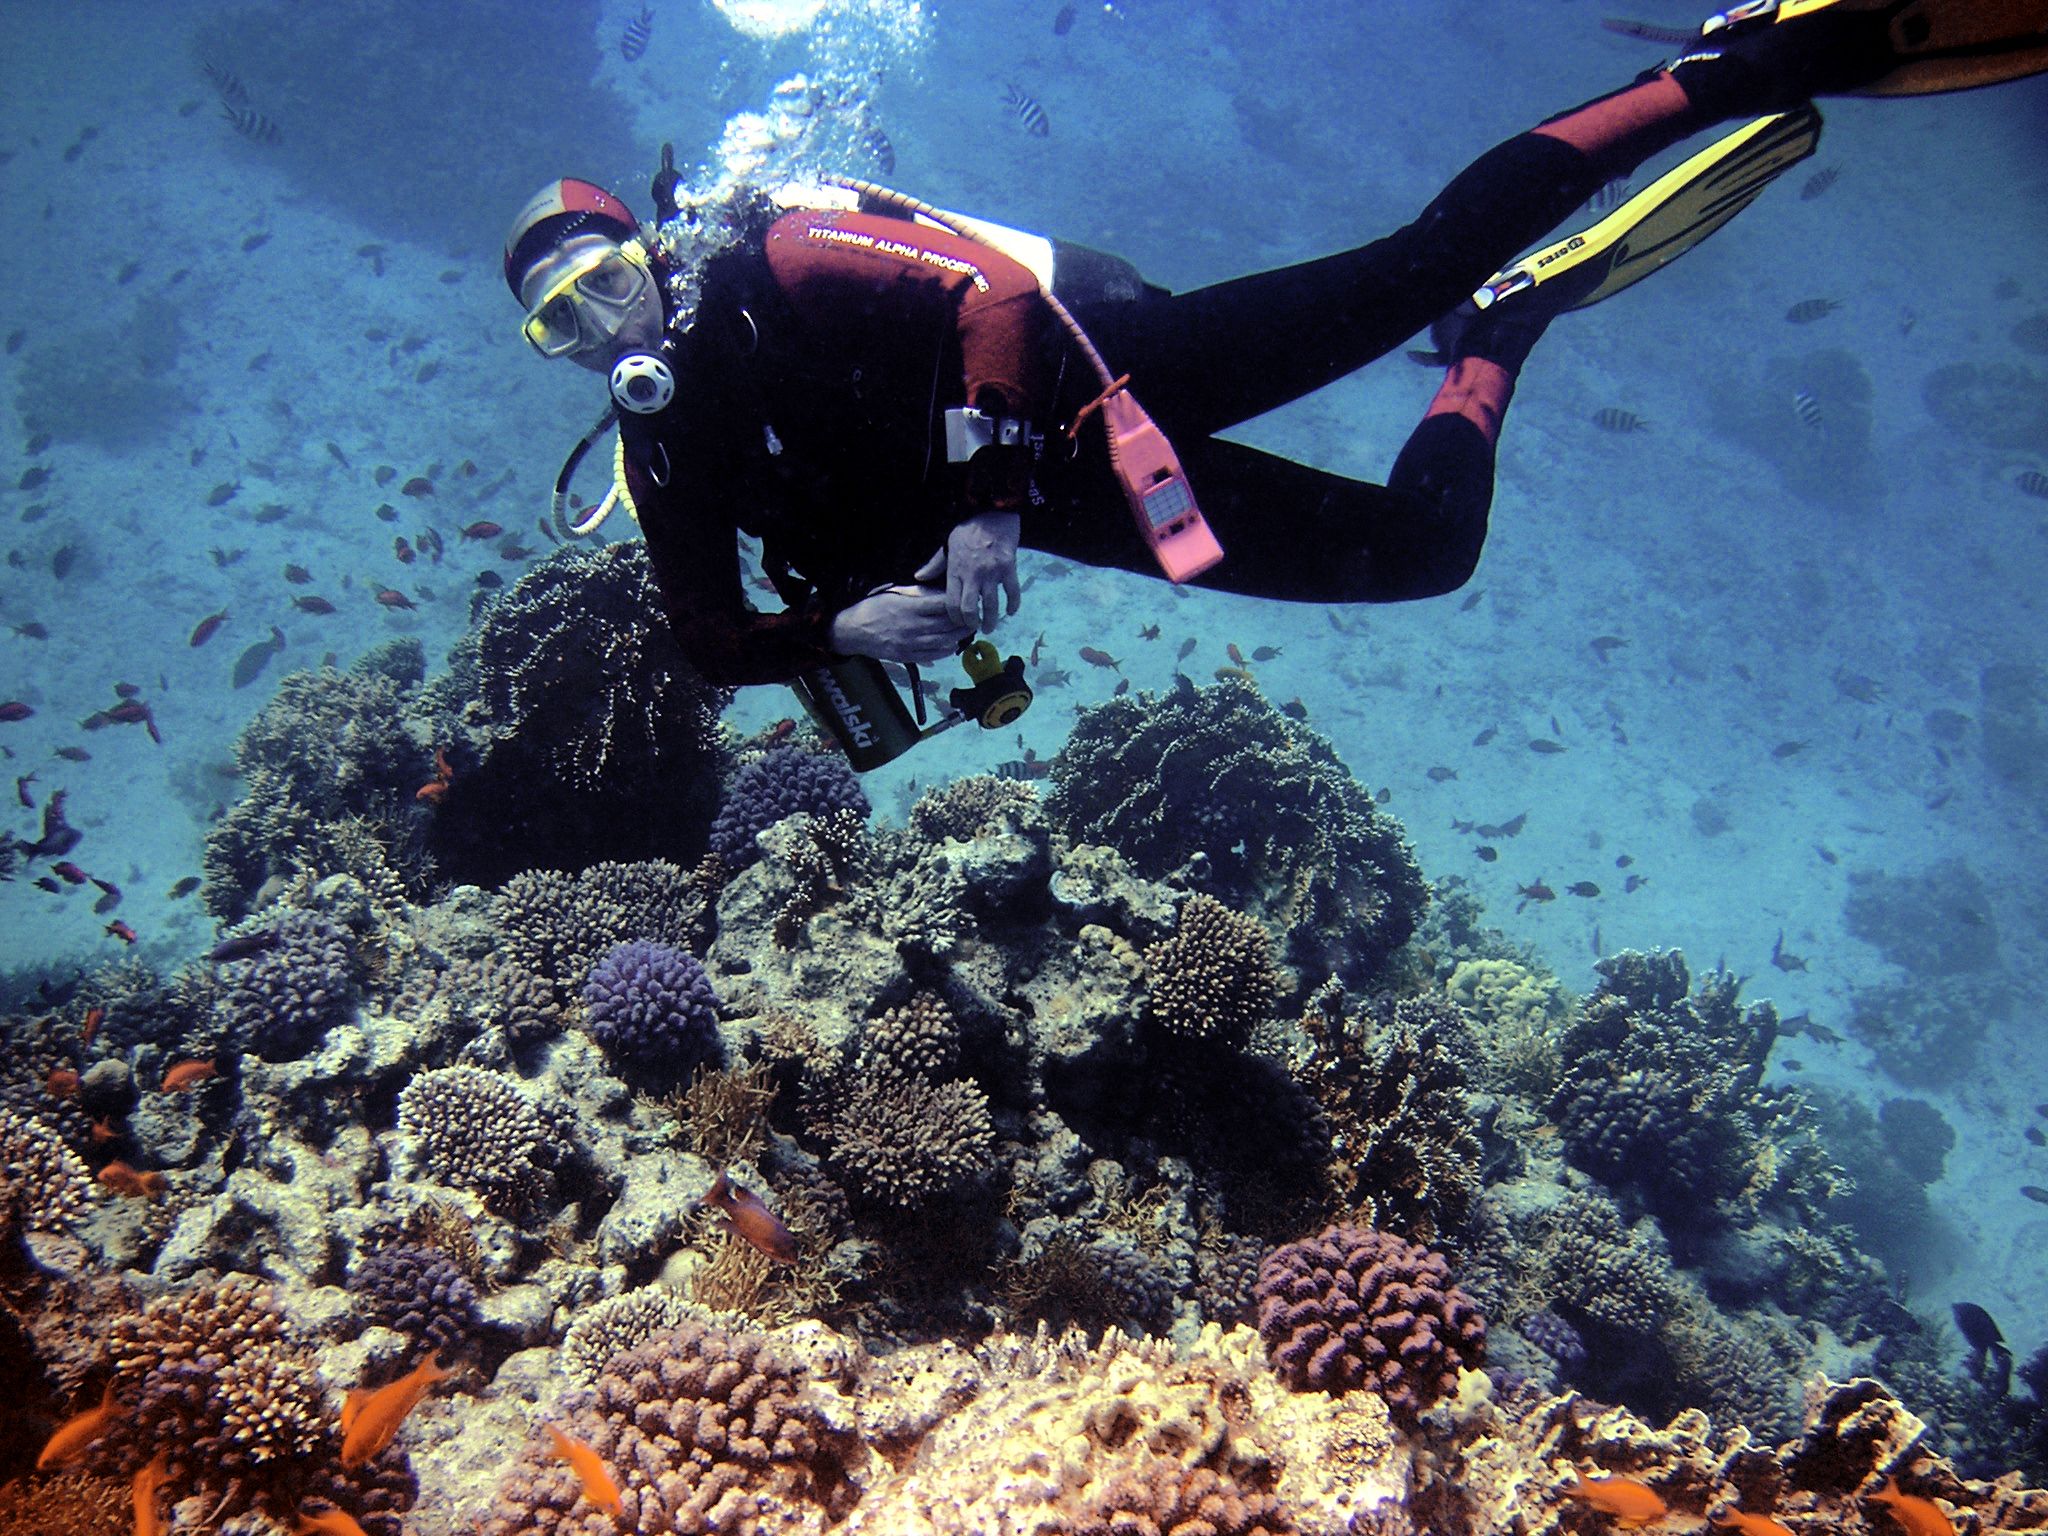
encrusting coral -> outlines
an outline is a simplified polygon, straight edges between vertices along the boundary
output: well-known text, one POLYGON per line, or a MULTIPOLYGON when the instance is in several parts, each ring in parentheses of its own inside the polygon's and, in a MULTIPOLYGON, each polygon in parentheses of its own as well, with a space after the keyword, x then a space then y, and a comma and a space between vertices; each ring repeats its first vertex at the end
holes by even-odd
POLYGON ((1056 826, 1076 841, 1112 844, 1149 878, 1167 878, 1197 862, 1218 899, 1268 919, 1285 937, 1283 959, 1312 974, 1338 973, 1364 981, 1414 932, 1428 895, 1406 837, 1348 772, 1325 739, 1276 710, 1251 683, 1234 678, 1200 689, 1183 674, 1167 695, 1135 694, 1083 710, 1067 743, 1053 760, 1053 791, 1046 804, 1056 826))
POLYGON ((1256 1288, 1260 1331, 1279 1373, 1298 1390, 1343 1391, 1366 1386, 1385 1399, 1397 1422, 1413 1423, 1422 1411, 1454 1388, 1459 1370, 1481 1363, 1487 1327, 1476 1306, 1453 1283, 1444 1257, 1392 1234, 1337 1225, 1274 1251, 1263 1262, 1256 1288))

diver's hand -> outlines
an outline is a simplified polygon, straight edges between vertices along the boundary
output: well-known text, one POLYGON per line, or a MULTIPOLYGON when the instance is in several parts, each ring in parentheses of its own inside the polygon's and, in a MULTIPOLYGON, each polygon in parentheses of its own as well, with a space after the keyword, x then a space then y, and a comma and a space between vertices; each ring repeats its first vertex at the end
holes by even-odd
POLYGON ((998 597, 1007 596, 1007 614, 1015 615, 1022 599, 1017 573, 1017 557, 1021 528, 1020 513, 998 511, 974 514, 956 525, 944 546, 914 574, 918 582, 934 582, 944 575, 947 614, 955 624, 986 633, 994 630, 1002 613, 998 597))
POLYGON ((958 624, 950 616, 947 592, 935 586, 898 585, 880 588, 833 616, 828 631, 831 646, 837 653, 910 663, 924 663, 945 659, 974 637, 972 627, 958 624))

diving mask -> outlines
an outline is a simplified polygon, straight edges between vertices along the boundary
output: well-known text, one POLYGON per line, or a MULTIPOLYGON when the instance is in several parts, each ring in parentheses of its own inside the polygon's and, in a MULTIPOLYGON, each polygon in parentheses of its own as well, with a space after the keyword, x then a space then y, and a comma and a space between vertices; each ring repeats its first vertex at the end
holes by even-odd
POLYGON ((522 334, 542 356, 554 359, 610 344, 652 286, 652 276, 638 245, 618 246, 607 242, 581 252, 564 251, 568 264, 546 280, 546 286, 522 322, 522 334))

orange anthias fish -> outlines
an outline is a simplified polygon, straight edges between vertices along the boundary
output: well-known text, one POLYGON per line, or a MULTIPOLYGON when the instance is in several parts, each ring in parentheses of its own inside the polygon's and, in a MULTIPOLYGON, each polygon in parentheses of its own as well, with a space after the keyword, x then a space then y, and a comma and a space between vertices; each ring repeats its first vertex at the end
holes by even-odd
POLYGON ((1897 1524, 1910 1536, 1955 1536, 1955 1525, 1932 1500, 1901 1492, 1895 1476, 1881 1490, 1869 1495, 1870 1500, 1887 1505, 1897 1524))
POLYGON ((169 1187, 166 1175, 160 1171, 139 1171, 126 1162, 116 1160, 100 1168, 96 1176, 103 1185, 118 1194, 147 1198, 153 1202, 160 1199, 169 1187))
POLYGON ((314 1497, 304 1500, 299 1507, 294 1528, 295 1536, 367 1536, 363 1528, 353 1516, 326 1499, 314 1497))
POLYGON ((191 1059, 176 1063, 166 1071, 160 1085, 162 1092, 180 1092, 215 1078, 218 1074, 218 1068, 212 1059, 191 1059))
POLYGON ((1565 1491, 1566 1495, 1612 1516, 1621 1524, 1631 1526, 1652 1524, 1664 1518, 1669 1510, 1661 1497, 1645 1483, 1626 1477, 1607 1477, 1594 1481, 1580 1479, 1565 1491))
POLYGON ((1735 1509, 1720 1512, 1710 1517, 1711 1523, 1717 1526, 1732 1528, 1748 1536, 1794 1536, 1788 1526, 1767 1517, 1735 1509))
POLYGON ((39 1471, 71 1464, 96 1440, 106 1433, 123 1410, 115 1401, 110 1380, 98 1406, 76 1415, 58 1427, 38 1457, 36 1466, 39 1471))
POLYGON ((778 1217, 751 1191, 731 1183, 726 1173, 722 1170, 701 1203, 723 1214, 731 1230, 774 1262, 792 1264, 797 1261, 799 1251, 794 1237, 778 1217))
POLYGON ((587 1444, 548 1425, 547 1430, 557 1455, 567 1462, 580 1481, 584 1496, 591 1504, 611 1515, 620 1516, 623 1512, 619 1489, 596 1451, 587 1444))
POLYGON ((344 1469, 355 1470, 377 1456, 391 1443, 406 1418, 435 1383, 450 1375, 439 1365, 438 1354, 423 1361, 403 1378, 368 1393, 358 1389, 351 1393, 342 1411, 343 1442, 340 1459, 344 1469))
POLYGON ((163 1528, 157 1505, 157 1495, 166 1474, 166 1456, 161 1452, 135 1473, 132 1482, 132 1496, 135 1536, 160 1536, 163 1528))

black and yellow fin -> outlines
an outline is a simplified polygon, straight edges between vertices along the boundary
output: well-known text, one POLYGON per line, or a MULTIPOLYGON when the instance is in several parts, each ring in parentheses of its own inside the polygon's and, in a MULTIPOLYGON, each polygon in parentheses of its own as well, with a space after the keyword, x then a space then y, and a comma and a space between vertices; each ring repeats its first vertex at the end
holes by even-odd
POLYGON ((1595 304, 1646 278, 1701 242, 1750 204, 1775 177, 1815 152, 1822 124, 1820 114, 1808 103, 1794 110, 1755 119, 1702 149, 1587 229, 1532 252, 1493 277, 1472 296, 1479 310, 1527 291, 1554 314, 1595 304))
POLYGON ((1791 20, 1834 6, 1845 12, 1885 12, 1894 69, 1854 94, 1883 97, 1938 93, 1991 85, 2048 71, 2048 0, 1756 0, 1711 18, 1701 30, 1705 39, 1721 29, 1791 20))

